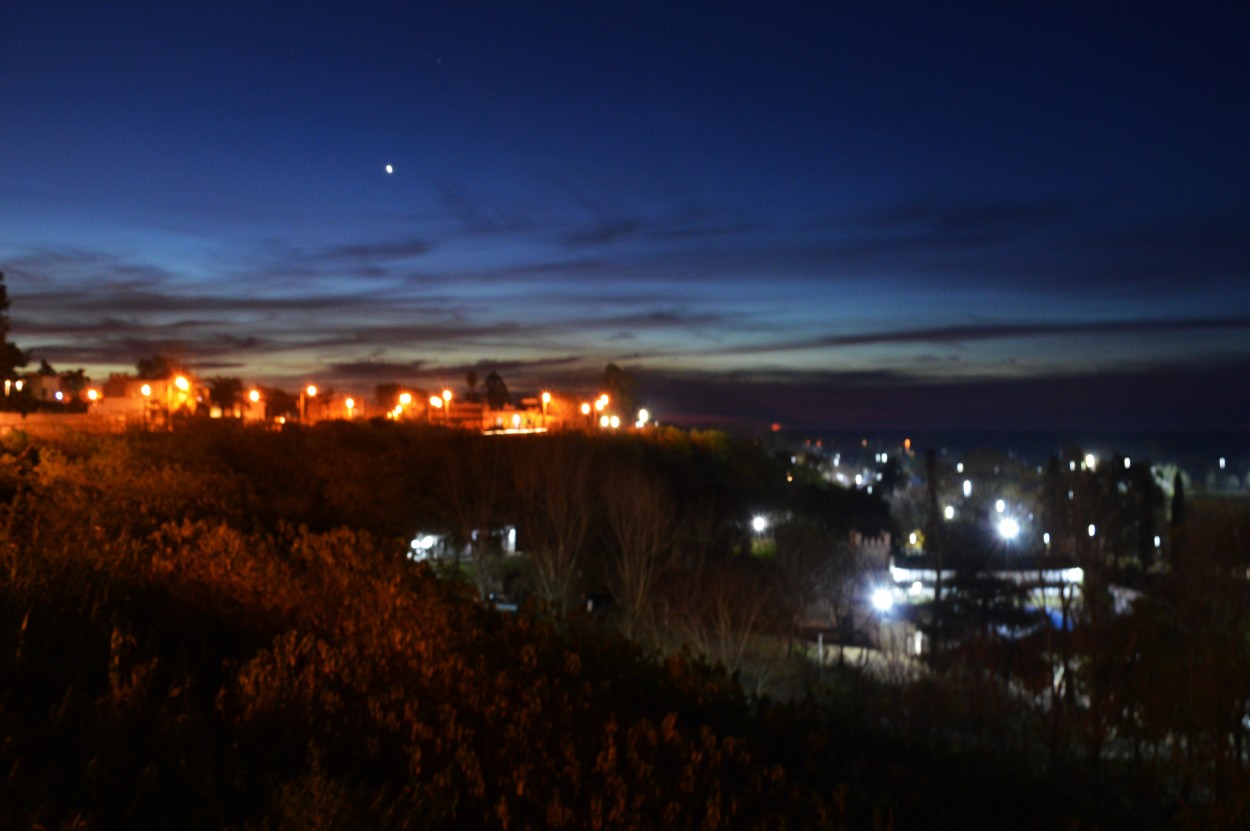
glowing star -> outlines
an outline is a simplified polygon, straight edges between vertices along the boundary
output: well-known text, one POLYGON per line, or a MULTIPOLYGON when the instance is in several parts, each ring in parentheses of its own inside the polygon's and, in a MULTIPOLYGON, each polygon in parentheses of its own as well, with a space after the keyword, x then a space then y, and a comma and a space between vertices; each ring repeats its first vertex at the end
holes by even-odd
POLYGON ((390 164, 385 165, 385 171, 388 175, 393 174, 394 170, 393 166, 390 164))

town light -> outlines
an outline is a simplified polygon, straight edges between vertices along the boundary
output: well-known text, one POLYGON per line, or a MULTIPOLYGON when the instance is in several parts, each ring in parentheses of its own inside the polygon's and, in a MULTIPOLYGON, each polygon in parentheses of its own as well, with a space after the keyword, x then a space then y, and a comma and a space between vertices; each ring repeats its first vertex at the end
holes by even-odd
POLYGON ((619 429, 620 425, 620 418, 616 415, 612 415, 609 420, 609 426, 613 429, 619 429))
POLYGON ((972 492, 972 484, 971 480, 964 480, 962 487, 964 497, 967 498, 971 496, 972 492))
POLYGON ((752 518, 751 524, 753 529, 756 533, 762 533, 767 529, 768 525, 767 518, 761 515, 757 515, 752 518))
POLYGON ((945 519, 952 520, 955 516, 955 511, 954 507, 949 505, 945 507, 944 512, 945 519))
POLYGON ((1043 541, 1045 545, 1049 546, 1051 543, 1051 536, 1049 532, 1043 532, 1043 541))
POLYGON ((602 397, 595 401, 595 407, 596 411, 601 412, 604 410, 607 404, 607 401, 605 397, 602 397))
POLYGON ((995 509, 997 513, 1004 513, 1005 509, 1005 501, 1001 499, 997 499, 995 503, 995 509))
POLYGON ((645 425, 650 419, 650 412, 644 408, 638 411, 637 418, 637 423, 639 427, 645 425))
POLYGON ((544 391, 541 395, 541 401, 544 406, 549 404, 552 397, 550 392, 544 391))
POLYGON ((177 376, 174 383, 177 389, 183 392, 187 392, 190 388, 190 384, 187 378, 183 376, 177 376))
POLYGON ((1093 524, 1089 524, 1087 530, 1088 536, 1092 538, 1096 535, 1096 526, 1093 524))
POLYGON ((1097 462, 1097 458, 1092 454, 1086 454, 1084 461, 1084 465, 1088 470, 1093 471, 1095 468, 1097 462))
POLYGON ((315 397, 318 391, 316 385, 308 385, 305 391, 308 397, 315 397))
POLYGON ((253 403, 259 403, 261 396, 258 390, 252 389, 248 395, 248 399, 253 403))
POLYGON ((356 402, 355 403, 354 398, 348 397, 345 401, 345 406, 349 414, 354 410, 356 402))
POLYGON ((873 591, 870 598, 872 606, 880 613, 888 613, 892 608, 894 604, 893 592, 889 589, 881 586, 873 591))
POLYGON ((1020 534, 1020 526, 1018 521, 1010 517, 1006 517, 999 522, 997 528, 999 535, 1005 540, 1010 541, 1015 539, 1020 534))
POLYGON ((444 402, 449 404, 453 397, 453 394, 451 390, 446 388, 441 391, 441 396, 444 402))
POLYGON ((591 411, 591 405, 588 403, 582 403, 580 406, 580 410, 583 415, 589 415, 591 411))
POLYGON ((610 424, 610 420, 609 416, 605 415, 601 415, 599 419, 599 426, 602 428, 607 428, 610 424))
POLYGON ((436 408, 441 408, 444 406, 444 402, 441 397, 436 395, 432 395, 429 400, 431 407, 436 408))
POLYGON ((412 399, 412 395, 408 392, 403 392, 398 396, 398 401, 401 406, 407 406, 411 403, 412 399))
POLYGON ((57 390, 54 395, 54 397, 58 402, 63 400, 64 396, 63 391, 57 390))
POLYGON ((98 391, 94 389, 88 389, 86 394, 89 401, 94 402, 98 400, 100 395, 98 391))
POLYGON ((146 383, 140 387, 141 394, 145 397, 151 396, 152 392, 151 385, 146 383))

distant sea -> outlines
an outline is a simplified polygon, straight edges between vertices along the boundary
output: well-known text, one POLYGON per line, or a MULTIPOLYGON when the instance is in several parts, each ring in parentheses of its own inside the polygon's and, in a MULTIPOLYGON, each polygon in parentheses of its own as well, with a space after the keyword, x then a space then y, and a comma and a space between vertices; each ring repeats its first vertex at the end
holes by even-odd
POLYGON ((1224 457, 1226 472, 1244 477, 1250 469, 1250 429, 1242 431, 1192 431, 1151 434, 1138 431, 917 431, 913 433, 840 430, 824 434, 812 432, 810 438, 818 438, 830 449, 859 446, 866 439, 871 447, 883 449, 900 446, 905 439, 910 439, 913 451, 922 452, 931 447, 955 455, 982 448, 996 449, 1024 461, 1041 463, 1052 454, 1073 446, 1101 457, 1119 454, 1142 459, 1158 464, 1175 464, 1195 476, 1219 468, 1219 458, 1224 457))

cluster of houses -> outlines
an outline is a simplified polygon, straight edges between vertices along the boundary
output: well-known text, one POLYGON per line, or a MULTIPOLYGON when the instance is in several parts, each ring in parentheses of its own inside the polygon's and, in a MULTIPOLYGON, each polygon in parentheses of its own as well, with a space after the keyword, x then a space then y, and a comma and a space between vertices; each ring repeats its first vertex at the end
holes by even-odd
POLYGON ((493 406, 482 396, 467 401, 447 389, 429 391, 416 388, 398 388, 366 397, 327 391, 310 384, 295 394, 242 387, 217 394, 201 380, 184 373, 161 379, 143 379, 128 375, 112 375, 103 385, 68 384, 62 375, 35 375, 5 383, 5 396, 20 395, 45 407, 58 405, 82 413, 101 424, 116 427, 166 427, 183 418, 235 419, 247 423, 278 426, 290 423, 310 424, 331 420, 363 420, 380 419, 431 424, 489 433, 525 433, 571 430, 596 430, 641 429, 651 421, 646 409, 623 417, 606 393, 591 399, 548 391, 517 398, 493 406))

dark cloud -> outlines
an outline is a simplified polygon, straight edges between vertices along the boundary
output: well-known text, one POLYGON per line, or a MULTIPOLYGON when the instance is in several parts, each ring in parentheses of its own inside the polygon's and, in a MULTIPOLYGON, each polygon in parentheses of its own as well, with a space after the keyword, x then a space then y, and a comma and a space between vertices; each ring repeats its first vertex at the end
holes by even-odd
POLYGON ((750 353, 822 349, 833 347, 917 343, 928 344, 958 344, 971 342, 1043 337, 1141 335, 1250 329, 1250 316, 1223 318, 1130 319, 1066 322, 1027 322, 1004 324, 979 324, 856 333, 844 335, 833 335, 802 340, 782 340, 746 346, 738 345, 710 351, 701 354, 750 353))
POLYGON ((863 225, 876 230, 898 232, 918 232, 933 238, 941 237, 979 240, 1000 239, 1048 228, 1075 214, 1073 205, 1063 202, 991 202, 942 205, 929 200, 918 200, 907 204, 896 205, 867 214, 862 220, 863 225))
MULTIPOLYGON (((346 261, 369 263, 384 261, 410 259, 419 257, 433 250, 433 245, 425 240, 402 240, 397 241, 335 246, 323 249, 314 256, 335 263, 346 261)), ((379 269, 375 273, 385 274, 385 270, 379 269)))
POLYGON ((984 378, 934 381, 899 372, 766 372, 729 375, 706 372, 652 373, 643 376, 644 391, 662 418, 683 413, 682 423, 719 422, 758 428, 773 422, 814 430, 1120 430, 1166 431, 1190 429, 1243 430, 1250 421, 1250 397, 1244 396, 1244 378, 1250 377, 1250 360, 1211 356, 1191 363, 1160 363, 1129 369, 1049 374, 1024 378, 984 378))

